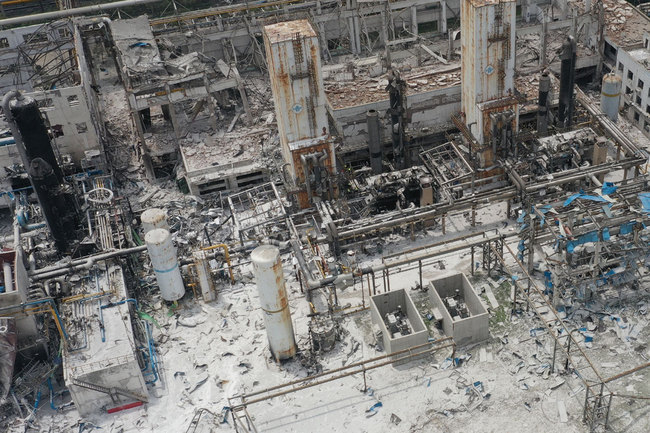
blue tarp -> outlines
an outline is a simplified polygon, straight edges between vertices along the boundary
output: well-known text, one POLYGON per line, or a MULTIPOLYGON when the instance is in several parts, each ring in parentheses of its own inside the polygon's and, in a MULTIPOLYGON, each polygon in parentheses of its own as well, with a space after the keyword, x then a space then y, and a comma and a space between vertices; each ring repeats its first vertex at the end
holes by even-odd
POLYGON ((596 242, 600 239, 597 231, 593 231, 580 236, 575 240, 567 242, 567 252, 572 253, 575 247, 589 242, 596 242))
MULTIPOLYGON (((580 194, 574 194, 567 199, 564 203, 563 206, 565 207, 572 203, 575 200, 579 198, 581 199, 585 199, 600 202, 604 202, 608 203, 608 200, 607 200, 601 196, 596 196, 579 193, 580 194)), ((650 209, 647 211, 650 212, 650 209)), ((649 203, 650 205, 650 200, 649 203)))
POLYGON ((605 182, 602 187, 602 194, 605 195, 609 195, 613 193, 617 190, 618 187, 616 186, 611 182, 605 182))
POLYGON ((545 282, 545 286, 548 288, 553 288, 552 275, 550 271, 546 270, 547 271, 544 271, 545 282))
POLYGON ((602 239, 603 241, 607 241, 610 240, 610 236, 609 229, 606 227, 602 229, 602 239))
POLYGON ((631 221, 626 223, 625 223, 620 226, 620 230, 619 234, 622 235, 628 234, 632 232, 634 227, 636 223, 635 221, 631 221))
POLYGON ((642 204, 643 211, 647 213, 650 213, 650 193, 645 192, 647 193, 640 193, 638 196, 642 204))

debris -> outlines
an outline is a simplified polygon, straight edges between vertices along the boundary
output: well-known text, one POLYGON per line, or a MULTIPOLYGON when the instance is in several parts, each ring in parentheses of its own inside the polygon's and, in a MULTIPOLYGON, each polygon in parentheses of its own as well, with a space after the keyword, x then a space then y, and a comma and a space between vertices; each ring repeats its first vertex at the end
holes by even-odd
POLYGON ((568 416, 566 410, 565 402, 562 400, 558 400, 557 403, 558 412, 559 416, 559 419, 561 423, 567 423, 568 421, 568 416))
POLYGON ((377 402, 368 409, 366 411, 367 414, 366 417, 370 417, 375 415, 377 413, 377 409, 383 406, 382 402, 377 402))

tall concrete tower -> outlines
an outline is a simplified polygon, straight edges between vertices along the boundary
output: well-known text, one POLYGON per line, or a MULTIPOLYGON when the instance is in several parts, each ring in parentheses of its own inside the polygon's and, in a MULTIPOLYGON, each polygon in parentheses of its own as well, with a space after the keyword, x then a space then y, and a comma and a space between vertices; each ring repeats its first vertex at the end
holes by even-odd
POLYGON ((497 144, 495 135, 496 121, 500 127, 507 123, 515 132, 518 126, 517 102, 514 93, 516 0, 461 0, 461 44, 462 50, 461 69, 462 91, 461 103, 466 125, 478 144, 473 150, 479 162, 479 167, 488 167, 492 165, 497 144), (512 119, 504 123, 503 117, 495 114, 508 111, 513 115, 505 119, 512 119))
POLYGON ((326 107, 326 98, 323 85, 319 44, 317 35, 308 20, 297 20, 264 26, 264 41, 283 157, 295 184, 296 195, 301 208, 309 207, 315 198, 332 198, 335 188, 329 179, 335 168, 335 158, 333 140, 330 135, 326 107))

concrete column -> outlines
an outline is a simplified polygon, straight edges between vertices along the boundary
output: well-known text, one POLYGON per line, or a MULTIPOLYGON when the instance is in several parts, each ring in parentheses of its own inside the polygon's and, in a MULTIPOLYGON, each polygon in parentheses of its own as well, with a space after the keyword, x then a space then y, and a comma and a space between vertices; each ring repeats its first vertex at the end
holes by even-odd
POLYGON ((411 6, 411 31, 416 38, 418 35, 418 30, 417 11, 417 7, 415 6, 411 6))
POLYGON ((206 101, 210 110, 210 116, 214 130, 217 131, 218 129, 218 121, 216 113, 216 108, 213 101, 211 96, 209 82, 206 74, 205 73, 203 78, 204 82, 205 89, 207 94, 206 101))
POLYGON ((547 60, 546 56, 547 32, 547 18, 546 13, 542 10, 542 29, 540 34, 541 38, 540 43, 541 43, 539 65, 545 68, 547 60))
POLYGON ((137 135, 140 143, 138 150, 138 154, 141 155, 143 164, 147 178, 151 180, 155 179, 152 162, 147 149, 144 135, 144 131, 139 112, 133 107, 137 107, 135 97, 132 93, 128 93, 128 98, 131 109, 131 116, 136 128, 137 135))
POLYGON ((440 18, 441 24, 440 29, 443 34, 448 32, 447 31, 447 14, 446 9, 447 11, 447 6, 446 1, 440 1, 440 6, 441 11, 440 18))
POLYGON ((180 136, 179 126, 177 117, 174 104, 171 100, 171 91, 170 86, 166 83, 165 88, 169 102, 169 115, 173 128, 175 137, 178 139, 180 136))

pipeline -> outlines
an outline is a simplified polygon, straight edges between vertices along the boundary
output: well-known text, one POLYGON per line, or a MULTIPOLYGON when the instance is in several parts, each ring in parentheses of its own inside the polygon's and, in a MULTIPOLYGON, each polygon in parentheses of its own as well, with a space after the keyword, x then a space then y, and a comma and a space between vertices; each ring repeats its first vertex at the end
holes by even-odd
POLYGON ((415 357, 426 355, 447 348, 453 348, 453 353, 455 353, 456 345, 451 336, 443 338, 377 357, 350 364, 339 368, 268 388, 255 392, 234 397, 235 398, 241 398, 242 404, 231 407, 233 410, 300 390, 319 385, 352 375, 362 373, 379 367, 404 361, 411 360, 415 357), (340 375, 316 381, 305 383, 309 381, 343 371, 355 368, 360 366, 360 368, 340 374, 340 375), (247 401, 248 398, 267 393, 287 387, 291 387, 290 389, 278 392, 247 401), (439 346, 434 345, 450 340, 450 343, 439 346), (374 365, 368 366, 365 365, 379 361, 384 361, 374 365), (413 351, 423 349, 424 350, 413 353, 413 351))
POLYGON ((21 134, 11 112, 10 103, 13 99, 23 99, 21 92, 17 90, 11 90, 4 95, 2 102, 2 106, 6 121, 9 126, 15 141, 17 149, 26 170, 28 169, 28 163, 29 159, 23 141, 21 134))
POLYGON ((4 19, 0 20, 0 27, 6 27, 14 25, 37 21, 48 21, 80 15, 87 14, 99 14, 104 11, 125 7, 159 2, 161 0, 124 0, 115 2, 103 4, 99 4, 69 9, 42 13, 4 19))
POLYGON ((75 272, 80 270, 89 269, 99 261, 121 256, 141 252, 147 249, 146 245, 143 245, 110 252, 88 257, 84 259, 74 260, 62 265, 56 265, 28 272, 28 274, 32 279, 32 281, 38 281, 52 278, 75 272))
POLYGON ((53 298, 42 298, 37 300, 25 302, 11 306, 0 307, 0 315, 9 314, 29 313, 31 312, 35 314, 37 313, 50 312, 55 320, 58 330, 63 341, 66 342, 70 338, 66 331, 53 298), (49 309, 43 310, 39 307, 33 308, 25 308, 27 307, 44 305, 45 303, 48 308, 49 309))
MULTIPOLYGON (((306 284, 310 290, 321 288, 332 284, 337 285, 342 284, 346 285, 352 281, 356 277, 368 274, 375 274, 393 268, 434 257, 442 254, 446 254, 478 246, 490 242, 501 239, 505 236, 498 234, 487 235, 485 232, 480 232, 470 235, 464 235, 454 239, 449 239, 442 243, 436 243, 400 254, 398 255, 407 257, 370 266, 360 267, 356 271, 323 278, 318 280, 312 279, 307 279, 306 284), (477 236, 478 239, 470 241, 466 239, 471 236, 477 236), (426 250, 434 246, 439 246, 439 249, 426 250), (408 254, 417 251, 421 252, 409 256, 408 254), (456 245, 449 245, 455 242, 460 242, 456 245)), ((305 275, 309 275, 309 269, 301 249, 299 242, 294 240, 292 244, 295 256, 301 269, 305 275)))
MULTIPOLYGON (((151 372, 147 375, 153 375, 153 379, 146 381, 146 384, 153 384, 157 382, 159 378, 158 371, 157 353, 156 352, 154 346, 153 338, 149 324, 145 320, 144 323, 147 339, 148 361, 151 365, 151 372)), ((115 302, 100 306, 100 314, 103 309, 109 308, 127 303, 132 303, 135 307, 136 312, 140 312, 137 300, 133 298, 128 298, 117 302, 115 302)), ((148 368, 146 364, 144 369, 148 368)))

